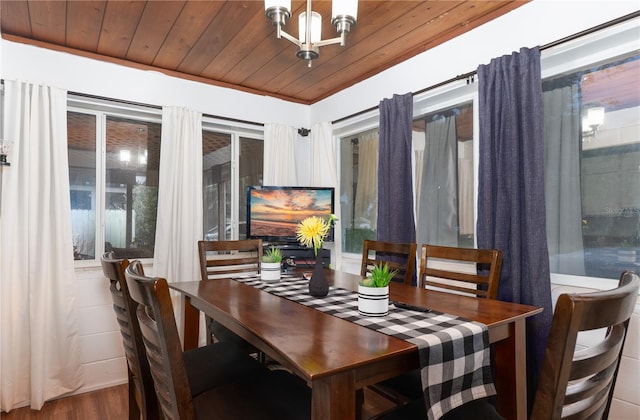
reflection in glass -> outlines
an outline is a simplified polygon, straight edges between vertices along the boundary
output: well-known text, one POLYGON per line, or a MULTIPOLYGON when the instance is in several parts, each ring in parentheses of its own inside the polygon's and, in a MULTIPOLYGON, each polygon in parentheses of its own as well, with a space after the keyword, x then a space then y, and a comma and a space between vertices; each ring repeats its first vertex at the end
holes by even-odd
POLYGON ((160 148, 161 124, 108 116, 106 122, 106 181, 105 204, 105 251, 115 251, 118 258, 152 258, 154 253, 157 207, 160 148))
POLYGON ((72 227, 74 260, 95 259, 96 209, 96 116, 69 112, 67 116, 68 150, 72 227))
POLYGON ((546 169, 545 175, 547 218, 547 233, 551 270, 554 273, 617 279, 622 271, 628 269, 640 269, 640 148, 640 91, 636 88, 640 71, 640 56, 634 55, 616 59, 544 81, 546 169))
POLYGON ((470 102, 450 108, 436 111, 415 119, 413 125, 413 143, 415 159, 416 221, 416 239, 419 244, 427 243, 437 245, 459 247, 474 247, 474 221, 473 138, 473 104, 470 102))

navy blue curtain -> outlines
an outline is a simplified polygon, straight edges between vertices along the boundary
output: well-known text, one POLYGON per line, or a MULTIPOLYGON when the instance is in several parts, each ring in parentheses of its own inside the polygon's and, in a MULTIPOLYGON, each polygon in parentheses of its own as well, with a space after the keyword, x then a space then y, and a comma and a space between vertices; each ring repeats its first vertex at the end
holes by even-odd
POLYGON ((518 53, 491 60, 490 64, 478 66, 480 144, 477 236, 479 248, 500 248, 504 254, 498 296, 501 300, 543 307, 545 311, 527 320, 527 361, 529 406, 532 404, 552 316, 549 261, 546 233, 543 110, 539 48, 523 49, 518 53))
POLYGON ((402 95, 394 95, 392 99, 385 99, 380 102, 380 119, 378 173, 378 202, 377 239, 382 241, 397 242, 415 242, 415 229, 412 178, 411 156, 412 150, 412 130, 413 98, 412 93, 402 95))

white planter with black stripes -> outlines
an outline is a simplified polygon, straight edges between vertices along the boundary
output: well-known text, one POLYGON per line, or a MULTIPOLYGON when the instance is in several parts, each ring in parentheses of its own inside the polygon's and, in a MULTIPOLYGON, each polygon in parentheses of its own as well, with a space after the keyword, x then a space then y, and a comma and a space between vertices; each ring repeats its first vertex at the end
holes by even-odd
POLYGON ((369 287, 358 285, 358 310, 360 315, 373 317, 380 316, 384 316, 388 314, 389 300, 389 286, 381 287, 369 287))

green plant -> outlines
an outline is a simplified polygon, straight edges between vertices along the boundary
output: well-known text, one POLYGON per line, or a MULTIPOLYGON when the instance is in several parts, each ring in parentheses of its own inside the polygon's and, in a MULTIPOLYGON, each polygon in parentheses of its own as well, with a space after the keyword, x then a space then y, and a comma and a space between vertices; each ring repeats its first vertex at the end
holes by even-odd
POLYGON ((283 257, 282 251, 274 246, 271 246, 270 248, 265 251, 263 256, 262 257, 262 262, 269 263, 278 263, 282 261, 283 257))
POLYGON ((386 262, 380 262, 375 264, 373 268, 369 271, 370 275, 361 281, 360 285, 367 287, 384 287, 388 285, 398 272, 397 270, 391 270, 386 262))

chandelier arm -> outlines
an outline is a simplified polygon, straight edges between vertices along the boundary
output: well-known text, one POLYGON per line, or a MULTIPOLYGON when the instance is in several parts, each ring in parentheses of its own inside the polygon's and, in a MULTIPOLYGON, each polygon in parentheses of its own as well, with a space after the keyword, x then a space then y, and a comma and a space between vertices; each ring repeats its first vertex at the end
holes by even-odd
MULTIPOLYGON (((295 37, 287 33, 286 31, 279 29, 279 31, 278 31, 282 38, 286 39, 300 48, 303 44, 295 37)), ((280 26, 277 27, 280 28, 280 26)))
POLYGON ((344 33, 339 37, 324 40, 318 41, 314 43, 313 44, 314 47, 320 47, 328 45, 336 44, 340 44, 342 46, 346 45, 345 44, 345 35, 344 33))

